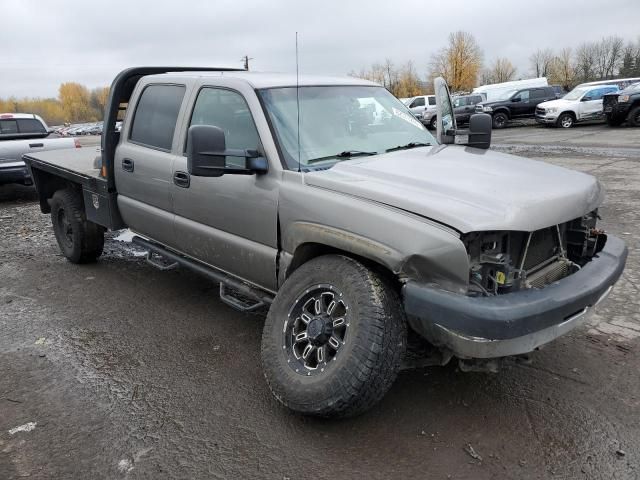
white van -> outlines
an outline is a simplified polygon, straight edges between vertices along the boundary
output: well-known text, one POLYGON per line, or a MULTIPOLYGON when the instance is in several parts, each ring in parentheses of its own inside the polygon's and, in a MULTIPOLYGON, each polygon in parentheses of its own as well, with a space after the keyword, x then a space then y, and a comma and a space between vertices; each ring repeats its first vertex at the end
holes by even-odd
POLYGON ((485 85, 474 88, 472 92, 474 94, 482 94, 485 98, 485 102, 491 102, 501 98, 506 92, 519 90, 525 88, 532 88, 548 86, 548 82, 546 77, 542 77, 540 78, 512 81, 494 84, 485 85))

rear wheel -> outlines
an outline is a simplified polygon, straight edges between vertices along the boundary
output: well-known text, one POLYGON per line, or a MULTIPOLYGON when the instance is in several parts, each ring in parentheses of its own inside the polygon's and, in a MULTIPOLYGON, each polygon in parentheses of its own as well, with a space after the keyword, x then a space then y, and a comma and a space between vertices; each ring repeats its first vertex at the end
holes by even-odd
POLYGON ((621 125, 624 121, 624 118, 618 117, 611 115, 607 115, 606 118, 606 123, 610 126, 616 127, 621 125))
POLYGON ((628 121, 632 126, 639 127, 640 125, 640 105, 639 105, 631 109, 628 117, 628 121))
POLYGON ((397 376, 406 347, 406 322, 398 294, 382 277, 354 259, 337 255, 329 255, 316 258, 298 268, 283 285, 269 311, 262 338, 262 362, 267 383, 277 400, 290 409, 300 413, 319 416, 352 416, 363 412, 380 400, 391 386, 397 376))
POLYGON ((104 228, 87 220, 84 211, 81 194, 71 189, 57 190, 50 202, 53 228, 59 247, 66 258, 73 263, 85 263, 94 262, 102 254, 104 243, 104 228))
POLYGON ((574 116, 570 113, 562 113, 558 118, 556 124, 558 127, 565 128, 570 128, 574 125, 575 121, 575 120, 574 116))
POLYGON ((499 129, 504 128, 507 124, 509 119, 507 114, 503 112, 498 112, 493 115, 493 128, 495 129, 499 129))

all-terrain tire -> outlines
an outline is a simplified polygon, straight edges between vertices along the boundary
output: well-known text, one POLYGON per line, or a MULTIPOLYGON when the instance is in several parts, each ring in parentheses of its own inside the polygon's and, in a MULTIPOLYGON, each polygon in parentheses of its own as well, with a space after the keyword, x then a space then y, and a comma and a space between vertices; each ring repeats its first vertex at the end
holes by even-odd
POLYGON ((624 118, 622 117, 610 115, 606 115, 606 122, 609 126, 616 127, 620 126, 624 121, 624 118))
POLYGON ((633 126, 636 127, 640 127, 640 105, 637 106, 633 108, 632 108, 628 116, 628 123, 633 126))
POLYGON ((59 246, 65 257, 73 263, 79 264, 95 262, 102 253, 104 244, 104 228, 86 219, 81 194, 71 189, 57 190, 50 201, 52 223, 55 236, 59 246))
MULTIPOLYGON (((406 348, 407 324, 398 293, 386 279, 354 259, 339 255, 327 255, 313 259, 299 267, 287 280, 278 293, 269 311, 263 332, 261 355, 265 378, 275 398, 289 409, 303 414, 327 417, 344 417, 357 415, 369 409, 383 397, 396 379, 406 348), (325 288, 331 298, 343 301, 344 340, 333 358, 328 358, 331 351, 328 346, 324 364, 319 361, 315 370, 310 370, 297 359, 294 350, 287 343, 290 328, 301 319, 294 314, 298 305, 319 288, 325 288)), ((321 317, 315 317, 306 326, 308 333, 311 329, 311 324, 321 317)), ((311 296, 311 304, 315 303, 315 297, 311 296)), ((335 329, 333 335, 340 336, 335 329)))
POLYGON ((505 128, 509 120, 509 118, 507 114, 503 112, 498 112, 493 115, 492 125, 493 124, 493 129, 498 129, 505 128))
POLYGON ((430 130, 436 130, 437 128, 437 116, 434 116, 430 121, 429 126, 430 130))

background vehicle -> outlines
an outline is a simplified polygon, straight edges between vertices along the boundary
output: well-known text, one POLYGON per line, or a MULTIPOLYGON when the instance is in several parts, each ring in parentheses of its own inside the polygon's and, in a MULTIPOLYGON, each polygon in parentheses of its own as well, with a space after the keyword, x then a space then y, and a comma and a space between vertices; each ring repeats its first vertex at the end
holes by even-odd
POLYGON ((636 127, 640 126, 640 82, 628 86, 628 87, 619 92, 606 93, 603 98, 603 109, 607 123, 611 126, 618 126, 627 121, 631 125, 636 127))
POLYGON ((602 86, 613 85, 617 86, 621 90, 633 84, 640 82, 640 77, 632 77, 628 78, 624 78, 596 81, 583 83, 576 86, 576 88, 582 87, 593 86, 602 86))
POLYGON ((404 102, 413 114, 413 115, 422 120, 424 124, 429 124, 433 114, 435 114, 436 104, 436 100, 434 95, 425 95, 423 96, 419 96, 413 97, 405 102, 404 102), (428 117, 424 116, 428 111, 428 117))
POLYGON ((526 88, 505 92, 502 98, 491 102, 482 102, 476 106, 476 112, 482 112, 490 114, 493 119, 493 128, 497 129, 505 127, 510 120, 521 118, 534 118, 537 105, 543 102, 556 99, 556 93, 554 87, 546 86, 547 87, 526 88))
POLYGON ((484 101, 482 96, 479 94, 473 94, 471 95, 454 96, 452 99, 456 123, 460 125, 468 124, 470 119, 471 115, 475 113, 475 106, 484 101))
POLYGON ((148 261, 157 266, 157 255, 220 282, 220 299, 243 312, 270 305, 262 337, 261 359, 266 379, 276 399, 293 410, 312 415, 355 415, 374 405, 392 385, 405 355, 408 338, 422 338, 436 347, 441 365, 455 356, 466 361, 528 353, 578 325, 608 293, 622 272, 628 251, 621 240, 596 230, 597 210, 604 196, 595 177, 539 162, 489 150, 492 120, 486 114, 472 115, 468 129, 457 131, 449 90, 442 78, 436 79, 438 121, 435 139, 403 104, 382 87, 367 80, 229 71, 153 67, 125 70, 113 82, 106 114, 101 156, 95 160, 93 151, 53 152, 24 156, 33 173, 42 212, 51 214, 55 236, 64 255, 74 264, 95 261, 102 252, 105 229, 130 228, 136 235, 132 241, 148 250, 148 261), (121 103, 129 105, 119 135, 113 129, 121 103))
POLYGON ((474 88, 471 93, 476 94, 481 94, 485 96, 485 102, 491 102, 498 99, 502 99, 507 92, 513 92, 527 88, 540 87, 544 87, 548 86, 548 80, 544 77, 537 78, 504 82, 501 83, 484 85, 474 88))
POLYGON ((29 186, 32 182, 25 164, 21 158, 23 154, 58 149, 80 147, 79 143, 72 139, 56 138, 48 138, 51 132, 42 118, 33 114, 5 113, 0 115, 0 184, 17 183, 29 186))
POLYGON ((535 111, 535 118, 538 123, 553 125, 564 128, 569 128, 578 122, 602 119, 604 118, 603 109, 603 96, 608 93, 617 92, 619 87, 613 85, 594 86, 576 87, 569 93, 560 99, 544 102, 538 105, 535 111))

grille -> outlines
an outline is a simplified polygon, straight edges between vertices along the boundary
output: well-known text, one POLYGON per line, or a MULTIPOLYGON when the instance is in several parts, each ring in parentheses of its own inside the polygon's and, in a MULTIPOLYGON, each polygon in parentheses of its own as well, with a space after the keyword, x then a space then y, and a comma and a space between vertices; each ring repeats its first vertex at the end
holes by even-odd
POLYGON ((546 110, 544 108, 536 107, 535 114, 537 115, 544 116, 546 112, 546 110))
POLYGON ((555 255, 557 244, 557 232, 553 229, 545 229, 536 231, 532 234, 524 263, 524 270, 527 271, 535 267, 548 260, 555 255))

